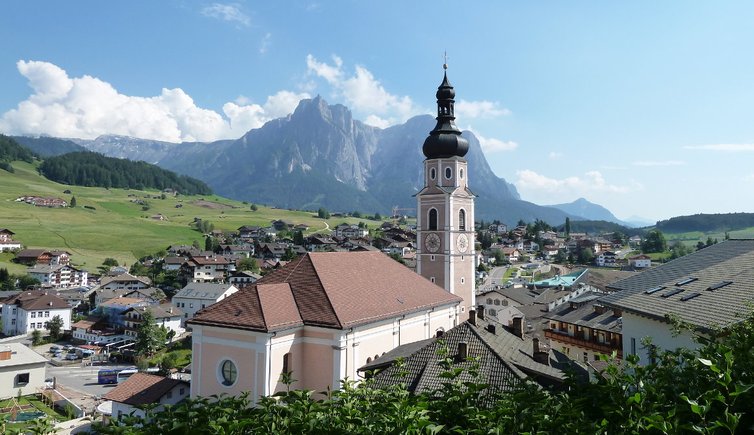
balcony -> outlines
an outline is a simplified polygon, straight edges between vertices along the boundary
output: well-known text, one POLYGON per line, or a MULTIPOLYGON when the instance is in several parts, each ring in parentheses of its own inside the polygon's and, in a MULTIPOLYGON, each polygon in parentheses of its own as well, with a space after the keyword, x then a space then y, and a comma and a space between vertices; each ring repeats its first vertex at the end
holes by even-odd
POLYGON ((613 351, 617 351, 617 357, 622 359, 622 347, 620 344, 616 346, 611 345, 608 343, 599 343, 595 341, 568 335, 567 333, 562 333, 548 329, 545 332, 545 337, 551 340, 558 342, 577 346, 595 351, 603 354, 610 355, 613 351))

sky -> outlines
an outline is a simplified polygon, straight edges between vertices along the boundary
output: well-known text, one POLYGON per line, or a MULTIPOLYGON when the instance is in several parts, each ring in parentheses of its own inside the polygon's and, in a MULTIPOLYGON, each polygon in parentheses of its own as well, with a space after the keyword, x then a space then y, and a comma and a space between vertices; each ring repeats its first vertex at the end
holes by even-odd
POLYGON ((292 112, 300 99, 321 95, 331 104, 345 104, 358 120, 383 128, 435 110, 434 94, 441 80, 447 52, 448 76, 456 91, 456 124, 477 134, 494 173, 515 184, 522 198, 540 204, 567 203, 582 197, 604 206, 621 219, 640 217, 651 221, 696 213, 754 212, 754 34, 752 2, 666 1, 601 2, 439 1, 243 1, 227 2, 174 0, 129 2, 6 0, 0 3, 0 133, 86 138, 115 134, 176 142, 236 138, 270 120, 292 112))

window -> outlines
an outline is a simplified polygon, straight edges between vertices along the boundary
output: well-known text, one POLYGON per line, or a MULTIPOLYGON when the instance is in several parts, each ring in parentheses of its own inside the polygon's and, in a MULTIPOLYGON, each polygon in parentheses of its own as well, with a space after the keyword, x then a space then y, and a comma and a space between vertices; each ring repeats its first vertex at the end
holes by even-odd
POLYGON ((44 316, 44 317, 48 317, 50 316, 50 312, 49 311, 45 311, 44 316))
POLYGON ((465 279, 463 276, 460 281, 462 285, 463 284, 465 283, 465 279))
POLYGON ((430 209, 429 214, 429 222, 428 229, 431 230, 437 230, 438 226, 438 214, 437 210, 433 208, 434 209, 430 209))
POLYGON ((491 298, 487 298, 486 303, 490 305, 494 302, 492 300, 491 298))
POLYGON ((636 339, 633 337, 631 337, 631 342, 630 340, 631 346, 631 353, 632 355, 636 355, 636 339))
POLYGON ((32 329, 36 329, 35 327, 35 323, 30 323, 30 328, 32 329))
POLYGON ((370 357, 369 356, 366 360, 367 365, 368 364, 372 362, 372 358, 370 357))
POLYGON ((489 315, 494 316, 496 316, 497 313, 495 309, 489 309, 489 315))
POLYGON ((508 302, 507 299, 503 299, 502 301, 502 305, 504 306, 508 306, 508 302))
POLYGON ((459 178, 462 179, 463 179, 464 175, 464 172, 462 167, 459 172, 459 178))
POLYGON ((292 372, 291 367, 292 363, 291 358, 291 353, 286 353, 283 357, 283 373, 288 374, 292 372))
POLYGON ((11 324, 14 325, 16 324, 16 319, 11 319, 11 324))
POLYGON ((220 369, 220 375, 222 384, 226 386, 231 386, 236 382, 237 378, 237 370, 236 366, 231 360, 226 360, 221 363, 220 369))
POLYGON ((448 168, 445 168, 445 178, 447 179, 451 179, 452 177, 452 169, 450 167, 446 167, 448 168))
POLYGON ((16 314, 17 313, 17 309, 15 308, 12 309, 12 314, 16 314))
POLYGON ((430 280, 432 283, 435 283, 435 277, 431 277, 430 280))
POLYGON ((202 304, 202 308, 205 308, 206 306, 206 304, 202 304))
POLYGON ((187 318, 188 316, 188 314, 186 313, 184 313, 184 318, 187 318))
POLYGON ((436 177, 436 170, 435 168, 431 168, 430 171, 430 179, 434 180, 436 177))
POLYGON ((36 312, 31 312, 31 318, 36 318, 36 312))
POLYGON ((494 301, 494 305, 498 305, 498 306, 500 305, 500 301, 499 299, 495 299, 494 301))
POLYGON ((466 230, 466 221, 465 210, 460 208, 459 213, 459 230, 464 231, 466 230))
POLYGON ((189 308, 193 308, 193 303, 189 303, 189 308))
POLYGON ((179 395, 183 396, 184 394, 185 396, 185 388, 183 387, 182 386, 179 390, 179 395))
POLYGON ((166 399, 172 399, 172 391, 168 391, 166 395, 166 399))
POLYGON ((588 362, 588 354, 587 352, 583 352, 583 360, 585 363, 588 362))

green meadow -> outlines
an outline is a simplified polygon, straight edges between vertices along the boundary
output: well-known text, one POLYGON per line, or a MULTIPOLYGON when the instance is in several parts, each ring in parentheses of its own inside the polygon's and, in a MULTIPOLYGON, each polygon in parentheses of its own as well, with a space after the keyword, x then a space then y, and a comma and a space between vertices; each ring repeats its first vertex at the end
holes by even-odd
MULTIPOLYGON (((233 231, 243 225, 267 226, 277 219, 310 226, 309 233, 325 230, 343 222, 358 223, 362 219, 348 218, 333 218, 325 220, 316 217, 316 212, 294 211, 258 206, 258 211, 252 211, 249 204, 217 196, 167 196, 163 200, 159 191, 150 191, 71 186, 55 183, 39 175, 36 169, 36 164, 13 162, 15 174, 0 170, 0 228, 7 228, 16 233, 14 238, 28 248, 62 249, 71 252, 73 264, 94 271, 106 257, 116 258, 121 264, 131 265, 140 257, 157 252, 175 244, 191 244, 197 240, 204 247, 204 237, 191 225, 195 218, 211 222, 216 230, 233 231), (76 208, 51 208, 37 207, 15 200, 21 196, 46 196, 57 197, 70 202, 72 196, 76 197, 76 208), (133 201, 145 201, 146 206, 133 201)), ((21 273, 26 269, 10 262, 11 255, 0 254, 0 267, 6 267, 13 273, 21 273)), ((372 229, 382 222, 363 220, 372 229)))

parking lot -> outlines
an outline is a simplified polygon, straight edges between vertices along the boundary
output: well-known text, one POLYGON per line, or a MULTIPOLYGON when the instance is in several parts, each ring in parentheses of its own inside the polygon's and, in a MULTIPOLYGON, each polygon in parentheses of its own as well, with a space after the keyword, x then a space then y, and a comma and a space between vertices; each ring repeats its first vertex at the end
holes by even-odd
POLYGON ((46 369, 46 374, 47 378, 55 378, 56 383, 91 395, 97 397, 102 396, 114 388, 115 384, 105 385, 98 384, 98 370, 111 369, 121 370, 133 366, 108 364, 92 366, 83 364, 80 362, 77 364, 58 366, 48 365, 46 369))

